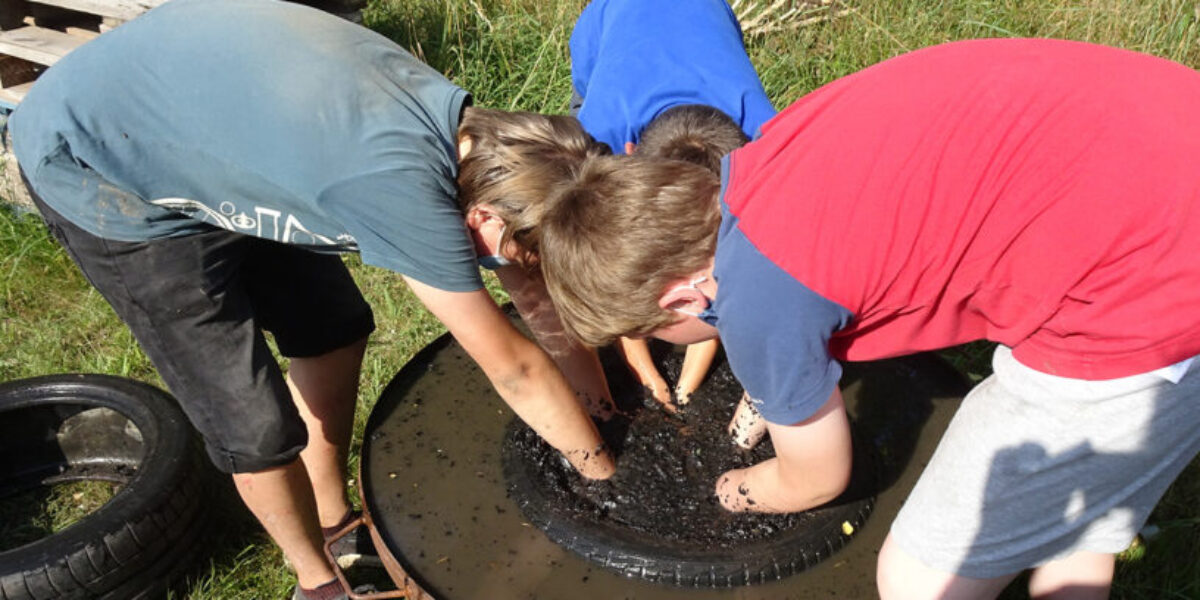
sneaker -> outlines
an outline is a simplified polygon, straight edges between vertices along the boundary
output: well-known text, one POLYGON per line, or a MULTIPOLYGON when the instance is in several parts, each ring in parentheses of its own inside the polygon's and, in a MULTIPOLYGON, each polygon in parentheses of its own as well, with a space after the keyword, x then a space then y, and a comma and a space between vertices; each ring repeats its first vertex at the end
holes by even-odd
MULTIPOLYGON (((294 587, 291 600, 349 600, 349 595, 346 593, 339 580, 335 579, 314 589, 307 592, 297 583, 294 587)), ((354 587, 353 593, 361 595, 373 594, 378 591, 375 587, 369 584, 365 584, 354 587)))

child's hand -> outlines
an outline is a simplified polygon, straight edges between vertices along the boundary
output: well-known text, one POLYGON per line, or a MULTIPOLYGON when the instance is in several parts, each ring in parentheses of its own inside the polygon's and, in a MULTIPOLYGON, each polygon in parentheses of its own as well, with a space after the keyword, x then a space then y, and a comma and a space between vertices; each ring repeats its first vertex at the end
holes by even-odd
POLYGON ((593 480, 600 480, 607 479, 615 473, 615 463, 607 447, 603 444, 591 450, 575 450, 564 453, 563 458, 579 472, 582 477, 593 480))
POLYGON ((604 397, 597 397, 591 394, 577 394, 581 402, 588 412, 590 416, 605 422, 609 421, 618 411, 616 405, 610 398, 604 397))
POLYGON ((788 490, 783 488, 774 468, 774 458, 745 469, 736 469, 728 471, 718 479, 715 490, 722 507, 732 512, 784 513, 800 510, 807 507, 790 508, 795 502, 788 490))
POLYGON ((686 405, 689 401, 692 394, 700 387, 712 364, 715 356, 720 346, 719 340, 713 339, 688 345, 675 391, 676 400, 680 406, 686 405))
POLYGON ((643 387, 648 391, 652 398, 660 404, 662 408, 671 413, 676 413, 678 409, 673 402, 671 394, 665 381, 660 378, 655 382, 651 382, 643 387))

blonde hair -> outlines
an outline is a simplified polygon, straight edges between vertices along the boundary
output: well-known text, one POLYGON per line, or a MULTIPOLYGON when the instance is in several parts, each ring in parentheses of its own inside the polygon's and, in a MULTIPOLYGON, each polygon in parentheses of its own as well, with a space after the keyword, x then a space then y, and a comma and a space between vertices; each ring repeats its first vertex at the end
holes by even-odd
POLYGON ((713 256, 720 215, 716 198, 720 187, 717 175, 702 167, 681 161, 621 156, 594 157, 583 163, 574 182, 560 190, 547 204, 541 227, 541 267, 548 289, 568 335, 592 347, 608 344, 618 337, 644 335, 674 322, 679 316, 657 305, 668 285, 706 267, 713 256))
POLYGON ((535 264, 538 251, 536 230, 548 195, 575 177, 579 166, 586 158, 608 154, 609 148, 587 134, 577 120, 571 117, 523 112, 511 112, 469 107, 464 112, 458 131, 459 138, 470 138, 471 150, 459 162, 458 182, 460 207, 464 213, 481 203, 490 206, 505 223, 505 232, 500 244, 515 242, 522 252, 517 261, 528 268, 535 264))

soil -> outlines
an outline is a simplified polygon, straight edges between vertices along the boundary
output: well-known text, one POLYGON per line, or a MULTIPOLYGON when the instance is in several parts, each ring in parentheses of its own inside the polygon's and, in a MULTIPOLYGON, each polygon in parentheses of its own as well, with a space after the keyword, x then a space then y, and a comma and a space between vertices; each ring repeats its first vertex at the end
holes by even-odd
MULTIPOLYGON (((709 548, 734 548, 812 524, 823 518, 820 510, 780 515, 748 513, 734 514, 722 509, 713 491, 719 475, 730 469, 748 467, 775 455, 768 437, 752 450, 743 450, 735 444, 726 429, 743 391, 721 356, 703 384, 675 414, 657 404, 647 390, 638 386, 616 357, 602 355, 613 393, 621 414, 606 423, 598 423, 606 442, 618 460, 616 474, 607 481, 590 481, 578 476, 563 458, 517 419, 510 425, 504 448, 509 460, 522 460, 545 495, 573 519, 598 523, 618 523, 652 537, 709 548)), ((660 370, 672 385, 682 364, 682 355, 668 347, 655 348, 660 370)), ((851 492, 862 496, 862 484, 855 483, 851 492)))

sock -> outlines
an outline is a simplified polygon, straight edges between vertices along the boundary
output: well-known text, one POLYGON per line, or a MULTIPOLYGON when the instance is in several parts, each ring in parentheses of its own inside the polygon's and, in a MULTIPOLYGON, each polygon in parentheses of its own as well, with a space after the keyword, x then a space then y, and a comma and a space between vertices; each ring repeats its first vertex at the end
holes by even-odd
POLYGON ((336 600, 347 597, 346 593, 339 580, 336 578, 313 589, 300 588, 302 594, 308 600, 336 600))
POLYGON ((327 539, 332 536, 345 527, 353 520, 357 518, 357 514, 351 507, 337 524, 329 527, 321 527, 323 537, 327 539))

